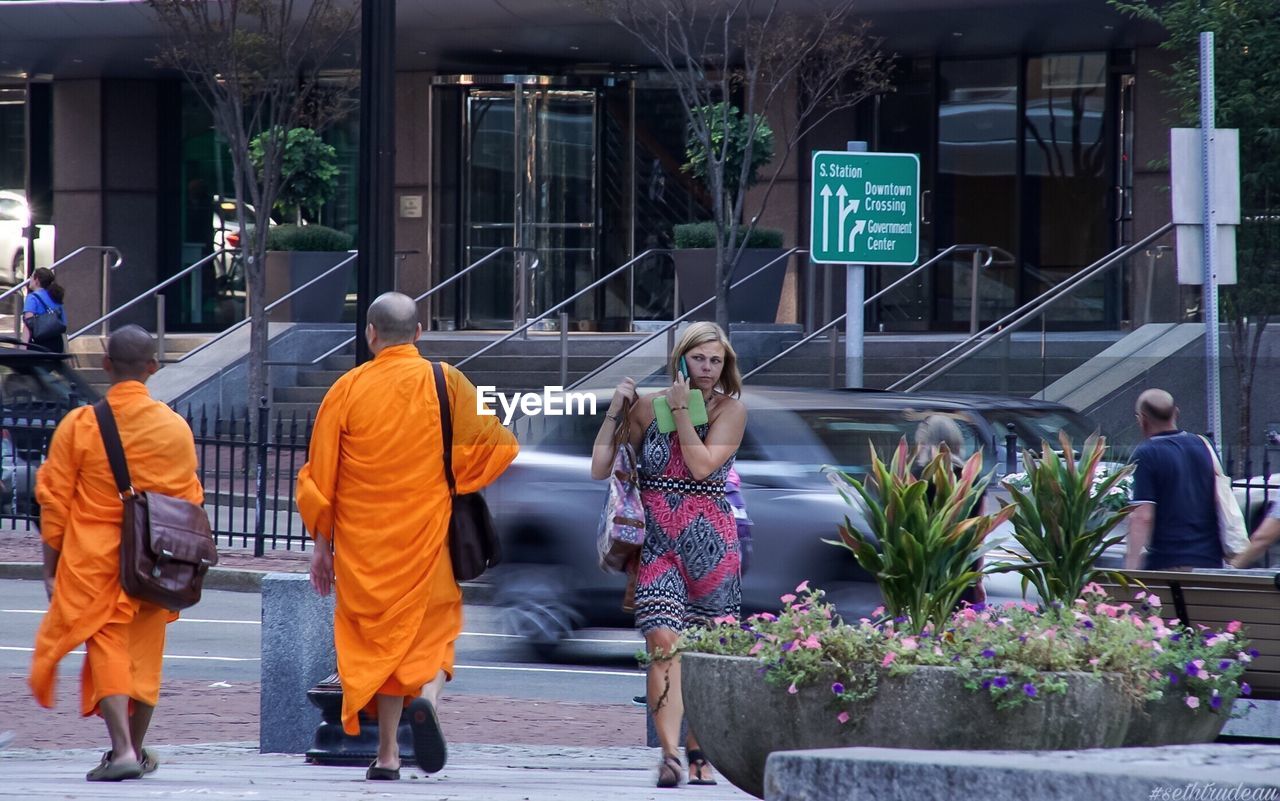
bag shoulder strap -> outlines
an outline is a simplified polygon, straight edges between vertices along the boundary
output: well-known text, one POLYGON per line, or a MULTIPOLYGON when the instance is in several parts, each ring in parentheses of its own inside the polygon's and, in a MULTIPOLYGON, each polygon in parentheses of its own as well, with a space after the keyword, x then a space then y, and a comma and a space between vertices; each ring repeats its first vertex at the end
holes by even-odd
POLYGON ((452 454, 453 434, 450 405, 446 378, 441 363, 432 362, 432 367, 435 379, 436 391, 440 408, 441 425, 443 436, 443 459, 445 472, 451 496, 456 496, 456 484, 452 464, 452 454))
POLYGON ((41 293, 45 290, 41 289, 32 292, 31 296, 40 303, 44 310, 39 314, 43 314, 53 310, 52 306, 43 298, 41 293))
POLYGON ((93 408, 97 419, 107 455, 118 490, 122 496, 134 492, 121 440, 113 413, 105 398, 94 403, 93 408))
POLYGON ((1196 435, 1198 439, 1202 442, 1209 453, 1215 476, 1225 476, 1225 472, 1214 448, 1210 441, 1205 437, 1201 435, 1196 435))

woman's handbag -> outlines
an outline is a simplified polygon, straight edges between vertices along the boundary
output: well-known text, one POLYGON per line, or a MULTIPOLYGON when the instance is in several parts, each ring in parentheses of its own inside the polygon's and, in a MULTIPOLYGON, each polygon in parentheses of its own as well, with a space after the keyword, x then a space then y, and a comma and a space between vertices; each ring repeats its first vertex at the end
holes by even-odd
POLYGON ((1248 530, 1239 503, 1235 498, 1230 477, 1225 475, 1213 446, 1206 438, 1200 437, 1209 452, 1214 472, 1214 485, 1219 534, 1223 552, 1228 558, 1244 551, 1249 545, 1248 530))
POLYGON ((453 433, 447 383, 440 363, 432 363, 440 409, 443 438, 443 459, 452 505, 447 544, 455 581, 467 581, 476 579, 488 568, 497 565, 501 559, 501 548, 495 527, 483 496, 479 493, 458 494, 452 464, 453 433))
POLYGON ((640 495, 638 469, 635 451, 626 439, 629 430, 624 409, 615 434, 616 453, 612 469, 607 482, 607 495, 599 526, 597 541, 599 564, 604 571, 619 573, 626 572, 628 563, 637 557, 645 538, 645 514, 640 495))
POLYGON ((93 405, 108 458, 123 505, 120 556, 120 581, 122 589, 130 596, 175 611, 193 606, 200 601, 203 580, 209 568, 217 564, 218 556, 205 509, 183 499, 152 492, 137 492, 132 485, 123 448, 113 414, 104 398, 93 405))
POLYGON ((44 307, 44 311, 31 317, 26 321, 30 334, 31 341, 37 343, 58 339, 66 332, 67 328, 60 312, 55 308, 51 306, 38 293, 33 295, 44 307))

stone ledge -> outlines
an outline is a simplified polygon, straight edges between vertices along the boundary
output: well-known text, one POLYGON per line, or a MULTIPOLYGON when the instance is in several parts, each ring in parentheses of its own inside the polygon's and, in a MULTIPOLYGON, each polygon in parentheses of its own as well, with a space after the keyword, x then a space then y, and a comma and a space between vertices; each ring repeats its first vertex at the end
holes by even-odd
POLYGON ((768 758, 764 790, 767 801, 809 801, 838 798, 916 799, 961 797, 997 801, 1074 801, 1078 799, 1184 799, 1224 797, 1269 799, 1266 793, 1280 786, 1280 747, 1259 745, 1213 745, 1051 752, 973 751, 923 751, 900 749, 860 748, 778 752, 768 758), (1235 796, 1210 794, 1240 787, 1235 796))

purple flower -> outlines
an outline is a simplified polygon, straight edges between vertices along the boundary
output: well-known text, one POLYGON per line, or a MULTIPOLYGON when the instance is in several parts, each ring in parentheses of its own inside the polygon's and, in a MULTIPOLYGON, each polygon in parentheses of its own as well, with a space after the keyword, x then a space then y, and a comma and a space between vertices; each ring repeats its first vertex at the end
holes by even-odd
POLYGON ((1007 687, 1008 683, 1008 678, 1004 676, 998 676, 993 680, 993 684, 996 688, 1003 689, 1007 687))
POLYGON ((795 648, 795 642, 791 641, 784 644, 780 649, 784 652, 789 652, 795 648))
POLYGON ((1171 634, 1169 638, 1171 642, 1180 642, 1182 637, 1181 633, 1174 632, 1176 633, 1171 634))
POLYGON ((988 659, 994 659, 997 653, 992 649, 989 648, 982 651, 981 654, 982 657, 988 659))
POLYGON ((1030 683, 1023 684, 1023 690, 1027 697, 1031 698, 1035 698, 1037 695, 1037 691, 1034 685, 1030 683))
POLYGON ((1233 660, 1225 659, 1220 662, 1219 668, 1221 671, 1225 671, 1231 668, 1233 664, 1233 660))
POLYGON ((1083 623, 1083 627, 1087 629, 1091 629, 1096 628, 1092 620, 1086 619, 1083 623))
POLYGON ((1018 637, 1019 642, 1024 643, 1026 642, 1028 638, 1028 634, 1023 634, 1018 637))
POLYGON ((985 603, 978 603, 971 606, 972 610, 976 613, 980 613, 986 610, 987 606, 985 603))
POLYGON ((1241 682, 1240 688, 1241 694, 1246 696, 1251 695, 1252 690, 1250 685, 1246 682, 1241 682))
POLYGON ((984 690, 988 690, 991 688, 992 682, 990 679, 985 679, 981 684, 981 688, 984 690))
POLYGON ((1248 654, 1255 659, 1259 657, 1259 651, 1254 648, 1249 648, 1248 654))
POLYGON ((1189 676, 1196 676, 1199 671, 1198 667, 1192 662, 1188 662, 1184 668, 1184 672, 1189 676))
POLYGON ((1173 672, 1167 674, 1171 686, 1177 684, 1179 680, 1179 676, 1173 672))
POLYGON ((1210 703, 1210 707, 1214 710, 1218 710, 1222 706, 1223 700, 1221 696, 1216 695, 1211 698, 1210 703))
POLYGON ((844 693, 845 689, 843 684, 839 682, 834 682, 831 687, 833 694, 840 695, 844 693))

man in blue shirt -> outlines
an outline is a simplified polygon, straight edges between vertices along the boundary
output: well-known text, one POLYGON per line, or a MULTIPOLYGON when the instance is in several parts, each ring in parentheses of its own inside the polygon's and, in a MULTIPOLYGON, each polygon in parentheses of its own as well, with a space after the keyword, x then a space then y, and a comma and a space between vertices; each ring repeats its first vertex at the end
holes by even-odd
POLYGON ((1156 570, 1222 567, 1224 557, 1219 536, 1216 505, 1214 463, 1207 442, 1200 437, 1177 429, 1178 410, 1171 395, 1161 389, 1148 389, 1139 396, 1135 410, 1145 441, 1134 452, 1135 471, 1132 502, 1136 507, 1129 517, 1129 529, 1125 567, 1130 569, 1142 568, 1156 570))

